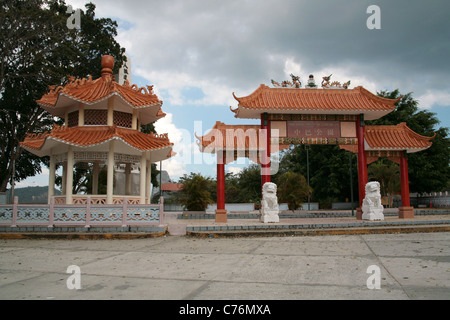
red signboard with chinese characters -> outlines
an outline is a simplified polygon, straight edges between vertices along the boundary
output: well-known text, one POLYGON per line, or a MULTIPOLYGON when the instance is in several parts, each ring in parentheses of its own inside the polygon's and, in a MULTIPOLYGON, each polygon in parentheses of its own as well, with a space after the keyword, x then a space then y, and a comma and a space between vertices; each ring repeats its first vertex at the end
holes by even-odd
POLYGON ((292 138, 341 138, 340 121, 287 121, 287 137, 292 138))

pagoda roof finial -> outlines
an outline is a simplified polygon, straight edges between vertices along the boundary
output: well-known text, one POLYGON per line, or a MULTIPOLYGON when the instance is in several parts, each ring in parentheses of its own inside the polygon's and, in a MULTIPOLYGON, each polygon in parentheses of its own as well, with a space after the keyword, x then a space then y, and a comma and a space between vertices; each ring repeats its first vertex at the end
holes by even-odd
POLYGON ((110 55, 103 55, 101 61, 102 70, 101 71, 102 76, 105 80, 106 77, 111 78, 112 76, 112 70, 114 66, 114 57, 110 55))

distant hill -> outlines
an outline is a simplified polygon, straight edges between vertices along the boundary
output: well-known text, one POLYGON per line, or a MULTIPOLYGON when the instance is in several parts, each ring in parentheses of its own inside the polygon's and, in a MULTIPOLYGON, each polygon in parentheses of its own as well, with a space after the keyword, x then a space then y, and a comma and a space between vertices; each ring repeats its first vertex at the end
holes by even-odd
MULTIPOLYGON (((47 204, 48 200, 48 186, 31 186, 33 187, 17 188, 14 191, 14 195, 18 197, 19 203, 28 203, 47 204)), ((59 190, 55 189, 55 195, 60 195, 61 193, 59 190)), ((10 200, 10 189, 7 192, 7 199, 10 200)))

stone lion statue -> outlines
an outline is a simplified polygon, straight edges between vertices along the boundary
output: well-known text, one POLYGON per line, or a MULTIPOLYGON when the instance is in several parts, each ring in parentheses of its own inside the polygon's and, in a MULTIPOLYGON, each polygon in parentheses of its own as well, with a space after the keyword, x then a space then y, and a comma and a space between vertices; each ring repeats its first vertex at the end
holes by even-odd
POLYGON ((277 191, 277 184, 270 182, 266 182, 263 186, 263 197, 261 203, 261 212, 260 221, 264 223, 275 222, 279 222, 279 215, 278 217, 279 211, 278 202, 276 193, 277 191))
POLYGON ((380 185, 378 181, 373 181, 367 183, 365 187, 365 197, 363 201, 362 208, 362 213, 363 211, 362 218, 364 220, 384 220, 383 210, 383 206, 381 203, 380 185))

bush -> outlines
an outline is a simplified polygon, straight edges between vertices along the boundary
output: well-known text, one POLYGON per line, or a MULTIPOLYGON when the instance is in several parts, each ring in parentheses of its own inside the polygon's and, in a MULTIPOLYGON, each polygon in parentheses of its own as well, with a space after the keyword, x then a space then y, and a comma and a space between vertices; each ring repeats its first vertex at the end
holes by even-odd
POLYGON ((178 192, 179 202, 185 206, 186 210, 193 211, 205 211, 208 205, 214 203, 211 197, 211 193, 209 191, 212 182, 210 178, 206 178, 199 174, 192 173, 188 176, 184 175, 179 182, 183 184, 183 188, 178 192))
POLYGON ((304 201, 308 197, 308 193, 312 193, 312 189, 308 186, 305 178, 302 174, 293 172, 286 172, 277 178, 277 191, 278 201, 281 203, 287 203, 289 210, 294 210, 298 208, 304 201))

